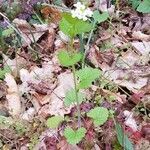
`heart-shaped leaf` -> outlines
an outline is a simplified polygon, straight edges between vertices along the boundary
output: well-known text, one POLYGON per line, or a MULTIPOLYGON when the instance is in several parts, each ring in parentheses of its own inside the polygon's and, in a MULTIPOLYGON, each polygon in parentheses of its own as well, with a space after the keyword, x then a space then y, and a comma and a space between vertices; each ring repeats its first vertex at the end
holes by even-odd
POLYGON ((59 52, 58 57, 58 58, 60 62, 63 66, 68 67, 73 65, 80 61, 82 57, 82 54, 80 53, 71 53, 64 50, 63 50, 59 52))
POLYGON ((137 8, 137 11, 144 13, 150 13, 150 0, 143 0, 139 5, 137 8))
MULTIPOLYGON (((72 89, 66 93, 64 102, 66 106, 70 106, 72 104, 77 102, 76 98, 76 94, 74 89, 72 89)), ((78 93, 78 99, 79 103, 82 103, 85 99, 85 95, 83 93, 79 92, 78 93)))
POLYGON ((79 87, 77 88, 81 89, 88 88, 90 85, 91 87, 92 82, 97 79, 100 75, 101 74, 99 69, 94 69, 90 67, 85 67, 87 68, 80 69, 79 72, 78 70, 76 74, 79 79, 79 86, 78 84, 79 87))
POLYGON ((86 22, 77 18, 74 18, 70 15, 72 14, 67 13, 63 13, 62 18, 62 19, 59 26, 61 31, 65 34, 71 37, 73 37, 77 35, 77 34, 81 34, 87 32, 89 32, 91 30, 92 26, 92 24, 88 22, 86 22))
POLYGON ((83 128, 79 128, 79 129, 75 131, 71 128, 66 128, 64 132, 64 136, 66 137, 68 143, 73 144, 77 144, 82 140, 85 135, 86 131, 86 129, 82 127, 83 128))
POLYGON ((97 126, 102 125, 107 121, 109 114, 109 112, 107 108, 101 107, 95 107, 94 109, 90 110, 87 114, 87 116, 93 119, 94 121, 94 125, 97 126))
POLYGON ((58 126, 64 119, 62 116, 55 116, 48 118, 46 123, 49 128, 57 128, 58 126))
POLYGON ((99 23, 106 21, 109 17, 109 16, 108 12, 103 12, 101 15, 97 9, 95 12, 94 10, 93 16, 94 20, 99 23))

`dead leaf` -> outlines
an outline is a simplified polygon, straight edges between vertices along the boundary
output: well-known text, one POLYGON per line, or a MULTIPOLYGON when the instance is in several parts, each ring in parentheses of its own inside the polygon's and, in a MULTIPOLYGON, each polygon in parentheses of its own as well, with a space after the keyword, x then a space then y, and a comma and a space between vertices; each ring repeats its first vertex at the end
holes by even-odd
POLYGON ((52 22, 57 23, 61 20, 62 16, 61 18, 61 11, 53 7, 48 6, 44 6, 46 7, 42 8, 41 12, 43 15, 45 19, 51 19, 52 22))
POLYGON ((58 150, 83 150, 81 149, 76 145, 75 145, 67 144, 69 143, 65 140, 61 140, 57 145, 58 150))
POLYGON ((134 31, 143 31, 148 33, 149 35, 150 33, 150 28, 149 30, 150 22, 150 14, 144 14, 143 17, 137 15, 137 13, 133 14, 129 17, 129 27, 134 31))
POLYGON ((142 76, 146 73, 144 72, 149 72, 150 70, 150 68, 145 66, 146 67, 142 66, 137 66, 139 67, 132 67, 129 69, 122 69, 117 68, 111 69, 113 68, 105 70, 104 76, 110 80, 114 81, 116 84, 121 86, 125 87, 135 93, 139 91, 137 90, 143 89, 141 88, 145 86, 146 84, 147 86, 148 78, 149 77, 144 77, 142 76))
POLYGON ((20 55, 16 55, 16 58, 14 59, 10 59, 7 55, 3 54, 3 62, 4 66, 9 66, 9 67, 11 71, 11 72, 14 76, 15 78, 18 74, 16 73, 18 73, 20 69, 26 66, 27 62, 24 58, 19 56, 20 55))
POLYGON ((135 150, 150 150, 150 141, 143 139, 142 139, 139 141, 140 142, 135 145, 135 150))
POLYGON ((31 44, 32 43, 37 42, 42 35, 48 31, 49 27, 47 24, 43 24, 41 25, 37 24, 33 24, 33 27, 31 26, 30 25, 27 21, 19 19, 14 19, 13 22, 15 24, 19 31, 23 40, 23 46, 26 46, 31 44))
POLYGON ((34 93, 33 95, 36 100, 37 100, 39 104, 44 105, 50 102, 50 94, 45 95, 38 93, 34 93))
POLYGON ((39 44, 42 50, 41 49, 42 53, 52 52, 54 48, 54 41, 56 37, 55 30, 53 26, 52 25, 50 26, 49 27, 48 31, 45 35, 41 40, 40 42, 39 40, 39 44))
POLYGON ((134 46, 138 53, 140 53, 142 55, 141 58, 141 63, 145 65, 146 64, 149 62, 150 58, 150 42, 146 42, 145 41, 141 42, 134 42, 130 43, 133 45, 133 48, 134 46))
POLYGON ((5 75, 5 79, 4 79, 8 87, 7 92, 6 98, 7 98, 8 103, 8 107, 9 111, 12 116, 18 116, 21 112, 21 104, 19 92, 18 87, 14 78, 11 74, 10 75, 9 73, 5 75))
POLYGON ((95 6, 97 8, 101 11, 104 12, 109 12, 110 15, 114 14, 114 9, 115 9, 114 5, 111 5, 110 1, 104 0, 98 0, 100 1, 96 1, 95 6))
POLYGON ((143 125, 141 131, 143 135, 143 137, 147 138, 146 139, 150 141, 150 124, 145 124, 147 125, 143 125))
POLYGON ((31 121, 36 113, 36 110, 32 107, 31 107, 21 115, 21 117, 22 119, 27 121, 31 121))
POLYGON ((136 40, 149 41, 150 41, 150 35, 145 34, 140 31, 133 31, 132 35, 132 39, 133 38, 136 40))
POLYGON ((66 48, 66 44, 59 38, 57 38, 54 43, 55 47, 55 49, 56 51, 61 49, 65 49, 66 48))
POLYGON ((131 50, 127 50, 129 51, 123 52, 121 53, 121 57, 118 57, 117 61, 116 62, 116 66, 120 67, 126 69, 124 68, 129 68, 135 65, 141 64, 140 63, 139 59, 140 61, 140 56, 138 54, 131 50))
POLYGON ((20 92, 23 93, 28 93, 31 89, 42 94, 47 94, 47 93, 55 88, 55 86, 53 78, 53 72, 55 68, 54 67, 52 64, 53 63, 49 61, 47 62, 43 62, 42 67, 43 68, 40 68, 36 66, 32 68, 31 67, 31 72, 29 72, 29 71, 25 69, 21 69, 20 72, 20 78, 22 82, 22 83, 19 88, 20 92))
POLYGON ((138 129, 138 127, 136 121, 133 117, 133 113, 127 110, 126 110, 124 111, 123 112, 123 113, 125 117, 125 122, 124 122, 126 126, 130 127, 135 133, 138 129))
POLYGON ((91 62, 92 63, 97 67, 100 67, 101 69, 102 63, 108 64, 106 65, 111 66, 114 60, 114 56, 112 52, 111 51, 105 52, 101 52, 97 46, 96 45, 92 47, 91 48, 89 51, 88 58, 91 62))
POLYGON ((47 129, 49 130, 45 130, 42 134, 41 136, 40 134, 39 141, 34 147, 33 150, 41 150, 39 149, 46 150, 56 150, 58 136, 57 131, 53 129, 54 130, 51 129, 47 129))
POLYGON ((51 95, 51 99, 49 105, 49 111, 51 115, 59 115, 64 116, 64 114, 66 114, 70 113, 70 111, 71 107, 74 107, 72 106, 68 107, 70 108, 65 107, 64 105, 64 101, 63 101, 65 97, 66 92, 72 88, 74 87, 73 77, 72 73, 65 72, 65 73, 60 74, 58 77, 58 87, 53 91, 51 95))

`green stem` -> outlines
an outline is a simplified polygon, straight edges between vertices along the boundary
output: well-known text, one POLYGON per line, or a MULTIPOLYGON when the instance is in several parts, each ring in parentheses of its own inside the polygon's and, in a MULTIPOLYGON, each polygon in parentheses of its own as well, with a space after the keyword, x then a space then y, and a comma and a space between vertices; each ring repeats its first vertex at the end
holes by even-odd
POLYGON ((87 53, 89 49, 89 45, 94 31, 94 29, 96 25, 97 21, 94 21, 93 24, 92 29, 89 36, 86 46, 86 47, 82 61, 82 68, 86 67, 85 66, 85 60, 87 53))
POLYGON ((80 52, 84 53, 84 49, 83 36, 82 34, 79 35, 80 47, 80 52))
POLYGON ((37 13, 33 10, 34 13, 41 24, 45 24, 44 23, 37 13))
POLYGON ((81 126, 81 117, 80 106, 78 98, 78 91, 76 79, 76 74, 75 65, 72 66, 73 75, 75 90, 75 98, 77 103, 77 107, 78 119, 78 128, 82 127, 81 126))
MULTIPOLYGON (((75 98, 77 103, 77 107, 78 119, 78 128, 82 127, 81 126, 81 117, 80 106, 78 96, 78 91, 76 77, 76 72, 75 65, 72 66, 73 76, 75 91, 75 98)), ((74 53, 73 42, 73 37, 70 42, 70 47, 72 51, 72 53, 74 53)))

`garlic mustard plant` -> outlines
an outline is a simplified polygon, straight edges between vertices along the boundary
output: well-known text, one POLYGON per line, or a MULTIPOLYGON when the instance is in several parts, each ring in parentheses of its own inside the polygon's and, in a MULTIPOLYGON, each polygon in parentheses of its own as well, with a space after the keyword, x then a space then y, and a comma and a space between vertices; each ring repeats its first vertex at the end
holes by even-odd
POLYGON ((85 21, 90 17, 92 17, 93 13, 90 9, 91 8, 85 8, 87 7, 80 2, 76 2, 78 3, 74 4, 74 8, 75 7, 77 8, 73 10, 71 10, 72 17, 75 18, 75 17, 79 19, 81 19, 85 21))

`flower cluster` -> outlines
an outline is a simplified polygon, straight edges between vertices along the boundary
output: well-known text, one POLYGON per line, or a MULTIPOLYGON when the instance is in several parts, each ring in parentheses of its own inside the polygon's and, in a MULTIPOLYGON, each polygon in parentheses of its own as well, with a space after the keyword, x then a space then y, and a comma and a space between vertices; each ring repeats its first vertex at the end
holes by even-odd
POLYGON ((93 14, 93 13, 90 9, 85 7, 86 6, 80 3, 82 2, 76 2, 78 3, 74 4, 74 7, 76 7, 76 9, 71 11, 72 16, 73 18, 77 17, 79 19, 83 19, 85 21, 89 18, 87 17, 91 17, 93 14))

